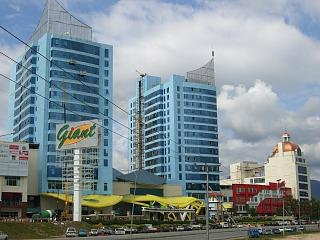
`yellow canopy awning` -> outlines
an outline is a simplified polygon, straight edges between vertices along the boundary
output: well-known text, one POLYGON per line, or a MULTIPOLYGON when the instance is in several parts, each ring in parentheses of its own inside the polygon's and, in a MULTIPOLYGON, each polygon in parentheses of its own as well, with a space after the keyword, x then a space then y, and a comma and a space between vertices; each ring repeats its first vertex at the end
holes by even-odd
MULTIPOLYGON (((84 195, 83 197, 82 195, 81 205, 84 206, 95 208, 103 208, 115 205, 121 201, 123 197, 122 196, 114 195, 84 195)), ((73 195, 68 195, 67 199, 65 194, 49 193, 43 193, 40 195, 50 197, 64 201, 69 201, 67 202, 73 203, 73 195)))
MULTIPOLYGON (((117 195, 82 195, 81 205, 93 208, 103 208, 115 205, 121 202, 133 203, 139 205, 144 206, 148 206, 156 202, 165 207, 171 206, 177 208, 185 208, 189 206, 196 209, 197 214, 203 206, 204 208, 204 203, 200 200, 196 198, 192 197, 179 196, 177 197, 161 197, 153 195, 140 195, 136 196, 130 195, 121 196, 117 195)), ((67 201, 73 204, 73 196, 69 194, 67 198, 65 194, 49 193, 42 193, 41 196, 51 197, 63 201, 67 201)))

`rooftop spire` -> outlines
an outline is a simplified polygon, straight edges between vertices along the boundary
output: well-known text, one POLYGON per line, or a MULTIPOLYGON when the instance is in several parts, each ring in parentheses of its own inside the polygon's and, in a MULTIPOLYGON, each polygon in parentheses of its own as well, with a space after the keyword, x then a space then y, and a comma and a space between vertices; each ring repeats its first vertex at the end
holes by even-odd
POLYGON ((85 40, 92 40, 92 28, 89 26, 83 23, 79 20, 73 16, 66 10, 63 7, 57 0, 47 0, 46 4, 41 17, 35 30, 30 39, 30 42, 36 41, 40 38, 46 33, 50 33, 72 37, 85 40))

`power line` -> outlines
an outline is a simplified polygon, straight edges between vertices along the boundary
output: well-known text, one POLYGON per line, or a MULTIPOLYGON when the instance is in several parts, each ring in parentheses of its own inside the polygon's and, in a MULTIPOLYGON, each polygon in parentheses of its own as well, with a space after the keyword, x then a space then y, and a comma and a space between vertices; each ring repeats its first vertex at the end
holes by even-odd
MULTIPOLYGON (((92 107, 85 102, 79 99, 73 95, 62 88, 53 83, 49 80, 43 77, 36 73, 32 73, 32 70, 19 63, 19 62, 15 60, 6 54, 1 51, 0 50, 0 54, 1 54, 12 61, 25 69, 31 73, 39 77, 50 84, 52 86, 53 86, 67 94, 76 100, 80 102, 90 108, 92 107)), ((104 112, 98 111, 98 112, 111 120, 128 129, 130 129, 130 128, 122 123, 105 114, 104 112)))
MULTIPOLYGON (((99 126, 105 129, 106 129, 112 133, 124 138, 130 141, 130 139, 102 125, 92 121, 93 120, 86 120, 94 123, 95 123, 99 126)), ((1 76, 12 82, 13 82, 30 91, 31 93, 31 88, 29 88, 18 82, 6 76, 1 73, 0 72, 0 76, 1 76)), ((60 107, 64 107, 59 104, 53 101, 52 101, 48 98, 38 93, 33 93, 43 98, 49 102, 49 103, 51 102, 60 107)), ((71 110, 66 108, 66 110, 76 115, 80 116, 81 119, 83 116, 71 110)))
MULTIPOLYGON (((73 80, 74 75, 68 72, 57 64, 38 51, 33 48, 28 44, 20 38, 10 31, 1 25, 0 26, 1 30, 2 29, 10 35, 29 48, 51 63, 51 64, 60 69, 65 73, 72 77, 73 80)), ((98 94, 99 96, 111 103, 111 104, 130 116, 133 116, 129 112, 125 110, 99 93, 98 94)), ((128 130, 133 131, 133 129, 128 127, 114 119, 102 113, 105 116, 111 119, 116 122, 122 126, 126 127, 128 130)), ((89 86, 79 79, 75 78, 76 81, 78 81, 83 85, 89 88, 91 87, 89 86)), ((168 140, 169 140, 175 143, 175 144, 179 146, 183 146, 184 145, 180 144, 173 140, 169 138, 168 140)), ((127 139, 131 142, 132 140, 122 135, 115 132, 114 133, 127 139)), ((18 64, 16 61, 1 52, 2 54, 12 60, 18 64)), ((45 79, 37 74, 34 74, 42 78, 43 80, 47 81, 49 80, 45 79)), ((71 96, 79 101, 81 101, 80 100, 71 95, 71 96)), ((113 131, 103 126, 105 128, 112 132, 114 132, 113 131)), ((56 86, 59 89, 65 92, 65 91, 60 88, 56 86)), ((49 102, 52 101, 50 100, 46 98, 49 102)), ((7 77, 1 74, 3 76, 7 78, 7 77)), ((57 105, 61 107, 58 103, 57 105)), ((13 81, 15 80, 9 79, 13 81)), ((40 97, 42 97, 46 97, 42 96, 40 97)), ((81 115, 77 114, 78 115, 80 116, 81 115)))
MULTIPOLYGON (((67 74, 72 77, 74 77, 72 74, 66 71, 65 70, 65 69, 61 67, 57 64, 52 61, 44 55, 39 52, 40 51, 35 50, 28 44, 20 38, 10 31, 1 25, 0 26, 1 30, 2 29, 10 35, 16 39, 20 42, 22 43, 30 49, 31 49, 38 54, 51 63, 51 64, 60 69, 67 74)), ((99 93, 98 94, 99 96, 106 100, 119 109, 124 112, 130 115, 131 115, 130 113, 121 107, 109 100, 99 93)), ((80 82, 85 86, 89 88, 91 87, 87 85, 84 82, 79 79, 76 78, 76 80, 80 82)))
MULTIPOLYGON (((73 77, 73 75, 64 69, 53 62, 45 56, 32 48, 30 45, 25 42, 20 38, 2 26, 0 25, 1 28, 16 39, 28 47, 28 48, 37 53, 51 63, 56 66, 64 72, 68 74, 69 76, 73 77)), ((71 96, 73 98, 89 107, 91 107, 86 103, 77 98, 63 89, 52 83, 47 79, 39 75, 40 74, 32 73, 34 74, 57 88, 71 96)), ((1 51, 0 52, 1 54, 17 64, 25 69, 30 72, 32 72, 31 69, 26 68, 26 67, 15 60, 6 54, 1 51)), ((124 127, 131 131, 133 131, 133 129, 110 117, 99 111, 99 113, 100 113, 124 127)), ((97 94, 102 97, 106 100, 126 113, 127 115, 132 116, 128 111, 126 111, 106 98, 100 94, 97 94)), ((87 85, 82 81, 76 78, 75 80, 79 81, 81 84, 89 88, 91 87, 87 85)), ((181 144, 179 144, 175 141, 169 138, 169 140, 176 144, 176 145, 181 146, 181 144)), ((128 138, 125 139, 127 139, 131 142, 133 141, 132 140, 128 138)), ((63 106, 58 105, 58 106, 63 107, 63 106)))
MULTIPOLYGON (((73 78, 74 77, 71 73, 67 72, 64 68, 61 67, 57 64, 52 61, 44 55, 42 54, 38 51, 33 48, 28 44, 20 38, 10 31, 1 25, 0 26, 1 30, 2 29, 10 35, 25 45, 30 49, 32 50, 54 65, 73 78)), ((98 95, 109 102, 113 105, 121 110, 127 114, 127 115, 132 116, 130 113, 111 101, 99 93, 98 94, 98 95)), ((132 131, 133 129, 128 127, 121 123, 107 116, 108 117, 122 126, 126 127, 127 129, 132 131)), ((75 78, 75 80, 79 81, 80 83, 89 88, 91 87, 87 85, 84 82, 79 79, 75 78)), ((49 81, 45 79, 37 74, 34 74, 40 77, 46 81, 49 81)), ((178 143, 171 139, 168 140, 170 140, 176 144, 179 145, 178 143)), ((10 59, 17 63, 17 61, 14 61, 11 57, 10 59)), ((3 54, 4 55, 7 57, 8 57, 7 55, 3 54)))
POLYGON ((10 132, 12 133, 8 133, 0 135, 0 137, 8 136, 14 134, 14 132, 10 132))

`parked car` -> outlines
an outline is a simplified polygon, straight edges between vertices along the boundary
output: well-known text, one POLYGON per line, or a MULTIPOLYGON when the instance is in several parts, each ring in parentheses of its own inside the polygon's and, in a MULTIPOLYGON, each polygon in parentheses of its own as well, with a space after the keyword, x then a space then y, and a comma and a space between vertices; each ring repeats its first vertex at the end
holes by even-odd
POLYGON ((229 228, 229 223, 227 222, 220 222, 220 224, 222 227, 223 228, 229 228))
POLYGON ((177 226, 176 229, 176 231, 184 231, 186 229, 182 226, 177 226))
POLYGON ((272 229, 263 229, 262 234, 265 235, 272 235, 273 233, 272 229))
POLYGON ((299 225, 299 221, 298 220, 294 220, 290 223, 292 223, 292 225, 299 225))
POLYGON ((130 234, 130 232, 135 233, 139 232, 138 231, 137 228, 132 228, 129 226, 127 227, 124 228, 124 229, 126 233, 126 234, 130 234))
POLYGON ((147 232, 158 232, 158 228, 152 226, 152 224, 145 224, 145 228, 147 232))
POLYGON ((298 226, 297 229, 297 231, 305 231, 305 227, 301 226, 298 226))
POLYGON ((78 232, 78 237, 87 237, 87 231, 85 229, 81 228, 80 228, 78 232))
POLYGON ((293 232, 294 231, 292 227, 285 227, 284 230, 286 232, 293 232))
POLYGON ((252 228, 253 229, 249 229, 247 233, 248 233, 248 237, 251 238, 259 238, 260 237, 260 233, 259 233, 258 229, 252 228))
POLYGON ((113 230, 112 228, 104 227, 103 228, 104 234, 107 235, 112 235, 114 231, 113 230))
POLYGON ((272 230, 273 234, 281 234, 281 230, 280 232, 279 228, 275 228, 273 229, 272 230))
POLYGON ((117 228, 114 230, 114 234, 117 235, 125 235, 126 234, 125 229, 121 228, 117 228))
POLYGON ((193 230, 200 230, 201 229, 201 225, 195 222, 191 222, 190 224, 190 228, 193 230))
POLYGON ((8 235, 4 232, 0 231, 0 240, 7 240, 8 239, 8 235))
POLYGON ((68 227, 65 234, 66 237, 76 237, 77 235, 76 229, 73 227, 68 227))
POLYGON ((209 223, 209 228, 212 229, 219 229, 223 227, 219 224, 213 223, 212 223, 210 225, 209 223))
POLYGON ((98 229, 91 229, 89 233, 90 236, 98 236, 99 234, 98 229))

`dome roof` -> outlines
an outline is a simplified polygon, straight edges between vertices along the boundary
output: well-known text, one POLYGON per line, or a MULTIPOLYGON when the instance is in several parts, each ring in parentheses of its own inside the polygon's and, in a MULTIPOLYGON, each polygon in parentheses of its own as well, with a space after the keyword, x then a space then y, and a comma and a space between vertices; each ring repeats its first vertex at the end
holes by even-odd
MULTIPOLYGON (((292 142, 288 141, 289 142, 283 142, 279 144, 283 144, 282 145, 283 152, 296 151, 299 147, 298 145, 292 142)), ((272 156, 273 156, 277 153, 279 153, 278 143, 274 148, 272 152, 272 156)))
POLYGON ((296 149, 299 153, 299 156, 301 151, 299 146, 297 144, 290 141, 290 134, 286 131, 285 131, 282 136, 282 142, 278 143, 273 149, 272 154, 273 157, 276 153, 279 153, 279 144, 282 144, 282 148, 283 152, 296 151, 296 149))

